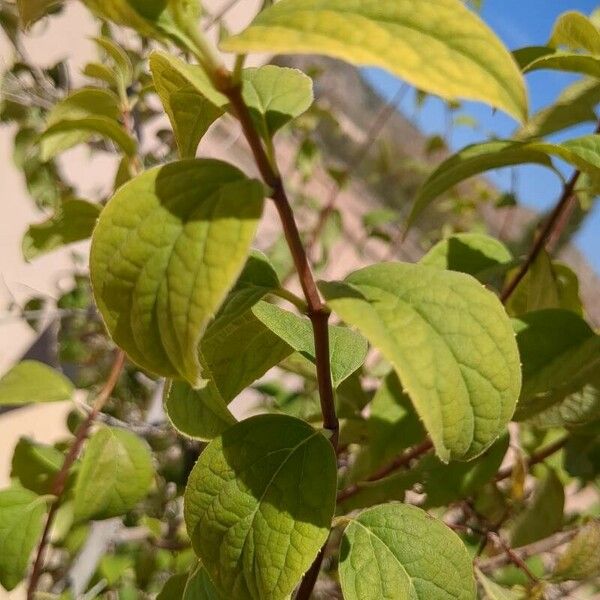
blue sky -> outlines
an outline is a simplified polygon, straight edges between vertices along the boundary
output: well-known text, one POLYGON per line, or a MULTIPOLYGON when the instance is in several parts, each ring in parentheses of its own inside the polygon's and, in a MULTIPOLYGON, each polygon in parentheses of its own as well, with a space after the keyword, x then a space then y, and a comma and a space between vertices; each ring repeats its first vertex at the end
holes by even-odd
MULTIPOLYGON (((511 50, 528 45, 543 45, 547 42, 556 17, 567 10, 577 10, 588 14, 600 5, 600 0, 484 0, 483 17, 511 50)), ((556 176, 549 171, 539 167, 527 166, 519 169, 517 193, 521 203, 539 210, 545 210, 554 205, 560 194, 561 185, 556 176)), ((553 102, 563 88, 577 77, 548 71, 527 74, 531 112, 535 111, 553 102)), ((499 137, 510 136, 517 124, 506 116, 498 112, 494 114, 489 107, 469 102, 465 104, 461 114, 473 115, 484 132, 492 132, 499 137)), ((600 274, 600 204, 599 202, 575 241, 600 274)), ((415 120, 419 127, 429 134, 442 133, 446 130, 446 117, 443 105, 438 99, 430 99, 415 120)), ((392 76, 377 69, 367 69, 364 74, 368 81, 387 99, 392 99, 400 83, 392 76)), ((451 145, 456 150, 470 143, 482 141, 485 134, 468 127, 459 127, 454 130, 451 145)), ((504 189, 509 189, 511 178, 510 170, 506 169, 489 176, 493 181, 504 189)), ((559 135, 557 140, 593 132, 594 124, 590 123, 559 135)), ((399 105, 400 110, 409 116, 414 116, 414 93, 409 93, 399 105)), ((571 170, 566 166, 565 174, 571 170)))

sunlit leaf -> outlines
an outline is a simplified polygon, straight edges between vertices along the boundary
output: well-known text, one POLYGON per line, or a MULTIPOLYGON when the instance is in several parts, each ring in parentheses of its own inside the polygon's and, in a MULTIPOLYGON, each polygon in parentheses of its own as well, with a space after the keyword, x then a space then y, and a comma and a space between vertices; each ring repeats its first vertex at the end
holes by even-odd
POLYGON ((509 319, 497 298, 473 278, 463 274, 420 265, 385 263, 363 269, 349 276, 344 283, 328 283, 321 286, 330 306, 346 322, 357 327, 394 367, 435 445, 438 456, 444 461, 452 459, 470 459, 480 454, 499 437, 513 413, 520 388, 520 364, 514 335, 509 319))
POLYGON ((524 85, 514 61, 499 40, 487 26, 459 0, 430 0, 425 7, 420 0, 282 0, 259 14, 248 29, 222 43, 223 50, 240 53, 257 52, 322 54, 344 59, 353 64, 377 66, 386 69, 422 90, 452 99, 460 97, 487 102, 523 121, 528 110, 524 85))

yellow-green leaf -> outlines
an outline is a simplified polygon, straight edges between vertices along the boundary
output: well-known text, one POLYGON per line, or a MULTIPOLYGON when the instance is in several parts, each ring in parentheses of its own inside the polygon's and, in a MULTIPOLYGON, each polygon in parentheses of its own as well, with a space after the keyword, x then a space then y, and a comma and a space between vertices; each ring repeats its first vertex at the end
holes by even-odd
POLYGON ((260 52, 322 54, 344 59, 353 64, 379 66, 406 80, 420 89, 449 99, 464 98, 482 101, 505 111, 519 120, 524 120, 527 112, 527 101, 524 82, 512 57, 492 31, 459 0, 429 0, 426 4, 421 0, 282 0, 258 15, 246 31, 221 43, 225 51, 244 53, 256 51, 260 52))
POLYGON ((121 187, 103 210, 92 239, 91 274, 95 298, 111 336, 137 364, 153 372, 167 377, 184 378, 195 386, 202 377, 197 348, 204 330, 234 284, 246 260, 263 209, 264 189, 259 182, 247 178, 238 169, 221 161, 198 159, 181 161, 147 171, 121 187))
POLYGON ((560 15, 556 22, 548 46, 556 48, 564 46, 576 51, 583 50, 595 54, 600 54, 600 33, 594 24, 582 13, 575 11, 570 11, 560 15))
POLYGON ((426 266, 398 263, 383 263, 354 272, 342 283, 320 284, 329 304, 344 321, 356 327, 392 364, 432 438, 438 455, 442 460, 459 459, 467 460, 478 456, 500 436, 514 412, 521 385, 520 363, 514 334, 510 321, 498 299, 471 276, 426 266))

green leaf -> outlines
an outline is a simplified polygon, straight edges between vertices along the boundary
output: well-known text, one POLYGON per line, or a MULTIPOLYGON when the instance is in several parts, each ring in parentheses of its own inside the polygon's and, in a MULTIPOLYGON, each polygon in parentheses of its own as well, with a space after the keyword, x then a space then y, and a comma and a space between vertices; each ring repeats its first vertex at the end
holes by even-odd
POLYGON ((385 378, 370 404, 369 416, 367 422, 367 440, 357 454, 352 469, 352 479, 365 478, 387 464, 403 451, 424 439, 425 432, 396 374, 392 372, 385 378))
POLYGON ((61 373, 42 363, 32 360, 25 360, 12 367, 0 380, 0 406, 11 405, 21 405, 38 402, 52 402, 69 400, 73 393, 74 389, 70 381, 61 373))
POLYGON ((146 496, 153 482, 154 474, 151 451, 146 442, 130 432, 114 428, 102 427, 91 437, 86 446, 76 484, 74 511, 76 520, 105 519, 125 514, 146 496))
MULTIPOLYGON (((560 308, 573 311, 579 315, 583 315, 583 308, 579 293, 579 282, 576 274, 568 266, 553 262, 546 252, 542 251, 537 257, 505 305, 509 314, 518 316, 533 311, 552 308, 560 308)), ((510 281, 514 274, 510 272, 506 278, 510 281)))
POLYGON ((185 381, 171 381, 166 386, 164 396, 164 407, 171 424, 181 433, 190 438, 207 441, 212 439, 237 422, 235 418, 227 407, 227 403, 222 396, 213 381, 209 381, 204 388, 194 389, 185 381))
POLYGON ((12 590, 23 580, 28 566, 31 553, 42 533, 43 523, 43 517, 46 511, 45 505, 47 498, 38 496, 29 490, 14 487, 0 491, 0 584, 7 590, 12 590))
POLYGON ((600 33, 594 24, 582 13, 575 11, 570 11, 560 15, 556 22, 548 46, 556 48, 563 46, 576 51, 582 50, 595 54, 600 54, 600 33))
POLYGON ((489 578, 484 575, 479 569, 475 569, 476 574, 485 594, 485 598, 488 600, 521 600, 522 596, 510 590, 499 585, 489 578))
POLYGON ((527 545, 550 536, 562 527, 565 498, 565 494, 563 486, 555 471, 547 467, 538 467, 541 474, 537 481, 533 497, 528 506, 518 514, 512 526, 511 535, 511 546, 516 548, 527 545))
MULTIPOLYGON (((222 104, 214 104, 192 84, 186 75, 192 67, 184 64, 177 59, 160 52, 153 52, 150 57, 150 67, 156 90, 172 125, 181 158, 194 157, 199 143, 208 129, 224 112, 222 104)), ((203 89, 208 88, 210 82, 198 73, 197 77, 202 80, 203 89)))
POLYGON ((17 0, 17 6, 21 23, 24 28, 27 28, 50 13, 62 4, 62 0, 17 0))
POLYGON ((586 384, 596 382, 600 355, 600 336, 596 335, 584 320, 573 312, 556 309, 549 309, 526 314, 519 319, 513 321, 523 367, 523 385, 515 417, 518 421, 529 418, 559 403, 572 394, 583 389, 586 384))
POLYGON ((425 11, 420 0, 282 0, 258 15, 249 28, 238 35, 225 40, 221 45, 225 51, 244 53, 255 51, 295 54, 322 54, 345 60, 353 64, 376 66, 386 69, 424 91, 436 94, 448 99, 462 98, 483 101, 503 110, 522 121, 528 111, 524 83, 512 58, 494 33, 459 0, 430 0, 425 11))
POLYGON ((95 43, 113 62, 116 69, 117 80, 122 91, 126 93, 126 88, 132 83, 133 77, 133 67, 130 59, 127 53, 124 49, 109 38, 100 36, 101 37, 92 38, 95 43))
POLYGON ((518 138, 523 139, 537 137, 543 137, 569 128, 582 123, 598 121, 594 108, 600 103, 600 83, 594 79, 584 79, 566 87, 555 103, 533 115, 530 119, 517 134, 518 138))
POLYGON ((339 574, 345 600, 474 600, 476 596, 470 556, 460 538, 443 523, 431 517, 419 508, 398 503, 391 503, 364 511, 350 522, 343 535, 341 548, 339 574))
POLYGON ((47 494, 51 492, 51 487, 55 477, 62 467, 64 460, 63 453, 52 446, 37 443, 29 438, 21 437, 16 446, 13 454, 11 468, 11 477, 17 479, 22 486, 38 494, 47 494))
POLYGON ((196 26, 200 13, 200 4, 198 0, 83 0, 84 4, 99 17, 134 29, 144 36, 156 39, 170 38, 184 49, 202 53, 190 37, 189 30, 196 26))
POLYGON ((491 274, 493 274, 501 267, 511 263, 512 255, 503 243, 489 236, 476 233, 459 233, 439 242, 420 260, 420 264, 437 268, 461 272, 471 275, 482 282, 486 282, 491 274))
POLYGON ((298 69, 289 68, 272 65, 266 65, 259 68, 248 68, 243 71, 243 97, 249 108, 256 127, 264 139, 269 140, 280 129, 290 121, 296 118, 309 109, 313 101, 312 80, 298 69))
MULTIPOLYGON (((87 138, 97 135, 110 139, 128 156, 133 156, 137 150, 137 143, 124 129, 119 122, 103 116, 89 116, 84 118, 61 120, 49 126, 41 136, 41 156, 44 161, 48 161, 65 150, 65 134, 74 133, 80 138, 87 138)), ((69 141, 69 147, 74 145, 69 141)))
POLYGON ((447 505, 470 496, 494 478, 500 467, 508 449, 509 443, 509 435, 504 435, 482 454, 474 460, 467 463, 461 462, 442 463, 437 456, 428 455, 415 467, 420 475, 420 482, 426 497, 423 508, 427 509, 447 505))
POLYGON ((323 435, 302 421, 284 415, 260 415, 235 425, 209 444, 200 457, 190 476, 184 499, 184 513, 186 525, 195 550, 216 586, 227 598, 243 600, 283 600, 288 597, 309 567, 328 536, 334 509, 337 483, 335 454, 331 445, 323 435))
POLYGON ((600 165, 600 135, 593 134, 573 139, 557 144, 533 141, 523 142, 505 140, 486 142, 469 146, 455 154, 441 164, 427 180, 418 193, 407 221, 407 226, 412 225, 424 209, 436 198, 454 186, 469 178, 487 171, 504 167, 529 163, 553 168, 550 157, 554 156, 568 162, 584 172, 596 173, 600 165))
POLYGON ((571 580, 582 581, 596 577, 600 574, 600 522, 596 520, 592 520, 583 526, 560 557, 553 573, 553 579, 558 581, 571 580))
POLYGON ((185 589, 188 579, 188 574, 177 574, 170 577, 165 583, 162 589, 157 596, 155 600, 182 600, 185 589))
POLYGON ((539 70, 552 70, 575 73, 592 77, 596 79, 600 78, 600 57, 575 53, 567 52, 548 47, 539 47, 528 47, 517 50, 513 54, 522 71, 527 73, 539 70))
POLYGON ((42 223, 31 225, 25 234, 22 241, 22 249, 23 255, 27 261, 68 244, 87 239, 91 236, 92 232, 100 213, 101 206, 79 199, 71 199, 63 202, 54 215, 42 223))
POLYGON ((551 168, 552 162, 543 150, 528 146, 524 143, 509 141, 492 141, 468 146, 444 161, 430 176, 418 192, 407 221, 407 227, 412 225, 423 211, 434 199, 466 179, 490 170, 514 165, 518 165, 526 163, 542 165, 551 168))
MULTIPOLYGON (((47 126, 51 127, 67 120, 77 120, 89 117, 104 117, 115 126, 120 127, 117 122, 121 116, 120 102, 118 96, 110 90, 84 87, 73 92, 54 106, 49 113, 47 119, 47 126)), ((62 133, 56 131, 52 136, 50 141, 44 142, 55 155, 76 145, 87 141, 96 133, 87 127, 79 130, 75 129, 68 130, 62 133)), ((114 78, 114 73, 111 69, 110 76, 114 78)), ((52 156, 44 156, 46 161, 52 156)))
POLYGON ((332 309, 346 322, 357 327, 394 367, 433 441, 438 455, 445 462, 451 459, 471 459, 480 454, 494 442, 504 430, 514 411, 521 384, 520 364, 517 347, 511 324, 498 299, 470 276, 425 266, 399 263, 385 263, 363 269, 349 276, 344 284, 336 283, 322 284, 322 289, 332 309))
MULTIPOLYGON (((310 321, 266 302, 259 302, 252 310, 253 314, 271 331, 296 351, 312 362, 316 362, 313 331, 310 321)), ((329 327, 330 361, 333 388, 339 387, 340 383, 361 367, 365 360, 368 349, 367 341, 361 336, 347 328, 333 325, 329 327)))
POLYGON ((187 580, 181 600, 218 600, 222 597, 217 590, 209 576, 207 571, 200 562, 197 567, 187 580))
POLYGON ((262 212, 264 190, 259 182, 247 179, 238 169, 221 161, 200 159, 176 162, 147 171, 121 187, 103 210, 92 238, 91 275, 96 301, 111 335, 136 363, 152 372, 168 377, 184 377, 194 386, 201 378, 198 350, 199 341, 209 321, 222 303, 243 267, 262 212))
POLYGON ((228 403, 247 387, 292 353, 293 349, 287 342, 268 329, 254 313, 254 308, 225 323, 225 316, 221 317, 214 327, 209 326, 201 343, 201 353, 206 366, 206 373, 215 384, 224 400, 228 403))

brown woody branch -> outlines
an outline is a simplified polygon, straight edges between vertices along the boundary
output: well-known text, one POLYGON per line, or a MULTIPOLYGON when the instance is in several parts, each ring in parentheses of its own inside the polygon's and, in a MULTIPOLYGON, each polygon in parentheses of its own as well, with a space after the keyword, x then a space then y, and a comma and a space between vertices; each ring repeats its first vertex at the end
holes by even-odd
POLYGON ((77 429, 74 440, 65 458, 62 466, 51 485, 51 493, 55 498, 49 510, 43 532, 37 549, 36 556, 30 577, 27 593, 27 600, 33 600, 44 567, 45 553, 48 544, 50 532, 63 495, 71 468, 79 456, 84 443, 96 418, 108 400, 118 380, 124 366, 125 358, 123 351, 118 350, 107 380, 95 399, 90 413, 77 429))
MULTIPOLYGON (((501 295, 501 299, 504 304, 508 301, 535 261, 544 249, 545 250, 551 241, 555 241, 559 239, 567 226, 576 201, 576 187, 581 175, 581 171, 576 170, 565 184, 561 197, 537 236, 535 241, 519 270, 504 289, 501 295)), ((600 133, 600 121, 594 133, 596 134, 600 133)))
MULTIPOLYGON (((371 475, 365 482, 369 483, 381 480, 399 470, 405 468, 409 467, 411 462, 429 452, 433 447, 431 440, 427 439, 400 455, 388 464, 371 475)), ((337 496, 337 502, 340 503, 357 494, 361 489, 363 483, 355 483, 340 491, 337 496)))
POLYGON ((320 296, 294 216, 283 183, 275 165, 271 164, 259 135, 255 128, 248 108, 243 99, 240 85, 233 82, 231 75, 227 70, 214 75, 218 89, 227 96, 244 132, 263 180, 271 189, 271 195, 279 215, 285 235, 308 307, 307 314, 312 323, 315 347, 317 377, 324 428, 330 432, 332 445, 337 449, 339 434, 339 423, 336 412, 330 365, 328 321, 330 313, 320 296))

